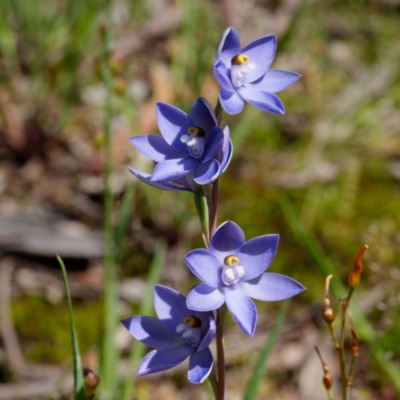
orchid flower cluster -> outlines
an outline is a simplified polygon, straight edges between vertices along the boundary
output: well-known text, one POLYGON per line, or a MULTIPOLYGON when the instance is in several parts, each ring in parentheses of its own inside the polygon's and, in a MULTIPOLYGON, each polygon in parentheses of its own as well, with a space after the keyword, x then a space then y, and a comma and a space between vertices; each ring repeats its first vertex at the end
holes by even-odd
POLYGON ((301 76, 293 72, 270 69, 276 50, 276 35, 264 36, 241 48, 239 34, 234 28, 230 27, 224 33, 217 48, 214 75, 221 87, 215 112, 205 99, 201 98, 194 101, 189 115, 170 104, 158 103, 156 107, 157 123, 162 136, 153 134, 135 136, 129 139, 134 147, 154 162, 155 166, 151 174, 130 167, 131 172, 140 180, 159 189, 192 192, 201 223, 205 247, 190 251, 183 259, 190 271, 202 282, 192 288, 186 297, 172 289, 158 284, 154 289, 154 305, 157 317, 135 316, 121 321, 133 337, 154 349, 144 357, 138 369, 138 375, 144 375, 169 369, 189 358, 188 380, 193 383, 202 383, 209 377, 213 385, 216 398, 224 400, 224 367, 223 330, 225 312, 229 311, 241 330, 250 337, 254 335, 257 322, 257 309, 252 299, 264 301, 277 301, 292 297, 305 289, 300 283, 286 276, 271 272, 266 272, 275 256, 280 235, 269 234, 246 240, 243 230, 233 221, 224 222, 217 228, 216 220, 219 177, 226 171, 232 157, 233 149, 228 126, 221 127, 222 113, 237 114, 244 108, 244 101, 268 113, 284 114, 284 106, 276 94, 294 83, 301 76), (209 345, 216 340, 217 368, 213 368, 214 362, 209 345))

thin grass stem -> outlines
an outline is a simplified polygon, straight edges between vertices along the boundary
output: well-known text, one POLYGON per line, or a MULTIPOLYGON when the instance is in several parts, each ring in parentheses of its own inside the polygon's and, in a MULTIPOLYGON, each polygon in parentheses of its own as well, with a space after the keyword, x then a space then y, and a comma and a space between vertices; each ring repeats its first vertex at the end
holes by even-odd
POLYGON ((111 51, 111 33, 110 29, 111 23, 112 0, 107 0, 107 6, 108 26, 104 29, 103 36, 103 56, 102 75, 106 90, 105 121, 104 120, 105 138, 104 148, 105 152, 104 199, 104 232, 105 250, 104 261, 105 277, 104 300, 104 319, 101 355, 101 388, 104 396, 109 399, 113 394, 117 379, 116 373, 117 369, 117 349, 115 345, 115 338, 117 322, 116 306, 117 304, 117 281, 115 267, 115 254, 113 224, 112 218, 113 208, 113 198, 111 186, 112 158, 112 116, 113 112, 112 103, 112 97, 113 79, 109 62, 109 58, 111 51))

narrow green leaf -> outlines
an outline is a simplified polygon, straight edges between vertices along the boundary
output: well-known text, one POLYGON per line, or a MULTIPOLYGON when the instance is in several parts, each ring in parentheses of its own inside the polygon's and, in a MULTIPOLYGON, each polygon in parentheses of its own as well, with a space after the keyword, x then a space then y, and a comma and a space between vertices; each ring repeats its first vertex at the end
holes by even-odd
POLYGON ((107 22, 103 34, 103 52, 102 75, 106 91, 104 127, 105 133, 104 149, 105 153, 104 194, 104 244, 105 248, 104 257, 105 284, 104 291, 104 320, 101 349, 101 373, 100 390, 103 397, 107 399, 111 399, 118 385, 118 378, 117 373, 118 369, 119 353, 117 348, 115 339, 118 320, 117 317, 117 280, 115 264, 115 249, 113 220, 114 200, 112 190, 112 131, 113 109, 113 79, 109 57, 112 48, 111 44, 112 40, 111 35, 113 0, 107 0, 105 6, 105 10, 107 17, 107 22))
POLYGON ((267 340, 256 365, 253 371, 252 377, 248 383, 246 391, 244 396, 244 400, 252 400, 256 398, 257 392, 258 387, 261 380, 265 377, 266 373, 265 369, 266 365, 275 345, 286 315, 291 301, 291 298, 283 301, 278 314, 275 322, 268 336, 267 340))
POLYGON ((69 313, 70 320, 71 338, 73 347, 74 369, 74 398, 77 400, 85 400, 84 383, 83 370, 77 335, 73 317, 72 304, 68 282, 66 270, 65 266, 61 257, 57 255, 57 259, 61 267, 64 284, 67 296, 69 313))
MULTIPOLYGON (((385 356, 385 352, 380 345, 376 338, 374 330, 371 324, 362 314, 356 305, 357 303, 356 296, 353 296, 354 300, 350 303, 350 308, 352 312, 352 318, 357 329, 358 336, 367 342, 372 355, 380 369, 390 378, 398 394, 400 394, 400 369, 390 360, 385 356)), ((312 257, 322 273, 325 277, 330 274, 335 275, 337 271, 331 261, 323 252, 314 238, 308 234, 304 226, 298 217, 290 201, 287 196, 283 195, 280 201, 280 205, 284 215, 289 225, 304 247, 312 257)), ((331 286, 337 297, 344 297, 346 293, 344 285, 337 279, 331 279, 331 286)))
MULTIPOLYGON (((149 315, 153 314, 153 291, 154 285, 160 282, 162 269, 165 260, 166 252, 166 241, 160 240, 157 245, 156 249, 149 271, 146 293, 141 304, 140 315, 149 315)), ((136 340, 130 355, 129 365, 130 365, 123 391, 122 400, 130 400, 134 398, 135 394, 136 371, 140 361, 143 357, 147 346, 136 340)))

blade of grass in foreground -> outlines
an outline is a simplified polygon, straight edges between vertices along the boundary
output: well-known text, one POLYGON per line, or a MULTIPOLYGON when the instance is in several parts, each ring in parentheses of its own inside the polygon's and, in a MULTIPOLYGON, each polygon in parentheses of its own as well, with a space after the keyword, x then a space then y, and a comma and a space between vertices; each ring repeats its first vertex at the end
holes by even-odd
MULTIPOLYGON (((392 382, 398 395, 400 394, 400 369, 390 360, 385 356, 385 352, 380 345, 376 338, 374 330, 371 324, 361 313, 356 306, 356 301, 352 301, 350 307, 354 323, 357 327, 357 331, 363 340, 367 342, 372 355, 380 369, 387 375, 392 382)), ((292 230, 301 242, 303 246, 314 260, 325 278, 329 274, 337 275, 335 268, 331 261, 323 252, 314 238, 308 234, 302 222, 298 217, 288 197, 282 194, 280 204, 283 214, 292 230)), ((346 290, 343 284, 337 279, 332 279, 331 284, 337 298, 345 296, 346 290)))
POLYGON ((257 392, 258 387, 260 382, 265 376, 265 367, 276 343, 279 334, 282 326, 290 304, 291 298, 283 301, 275 322, 268 336, 267 340, 256 365, 253 371, 252 377, 248 383, 246 391, 244 396, 244 400, 252 400, 256 398, 257 392))
POLYGON ((61 267, 64 284, 67 296, 69 313, 70 320, 71 336, 73 348, 74 368, 74 398, 77 400, 84 400, 86 399, 84 391, 84 383, 83 370, 77 336, 73 317, 71 297, 70 294, 66 270, 65 266, 61 257, 57 255, 57 259, 61 267))
MULTIPOLYGON (((150 268, 147 284, 146 293, 141 304, 140 315, 151 315, 153 311, 153 289, 154 285, 160 282, 162 269, 165 260, 166 252, 166 243, 162 240, 160 240, 157 245, 156 249, 150 268)), ((129 369, 123 391, 122 400, 129 400, 134 398, 135 394, 136 370, 141 359, 143 358, 146 346, 139 341, 135 341, 133 348, 130 355, 129 365, 129 369)))
POLYGON ((113 0, 107 0, 105 4, 105 8, 107 16, 107 22, 102 29, 103 49, 102 78, 106 89, 105 112, 104 126, 105 134, 104 148, 105 154, 104 195, 104 244, 105 248, 104 257, 105 284, 104 291, 104 319, 101 350, 101 375, 100 388, 102 397, 106 399, 112 399, 118 384, 118 378, 117 374, 119 359, 119 353, 117 348, 115 339, 118 320, 117 315, 117 280, 115 264, 115 248, 114 237, 113 216, 114 200, 111 186, 112 164, 112 125, 113 111, 112 96, 113 78, 110 65, 111 43, 112 10, 113 0))

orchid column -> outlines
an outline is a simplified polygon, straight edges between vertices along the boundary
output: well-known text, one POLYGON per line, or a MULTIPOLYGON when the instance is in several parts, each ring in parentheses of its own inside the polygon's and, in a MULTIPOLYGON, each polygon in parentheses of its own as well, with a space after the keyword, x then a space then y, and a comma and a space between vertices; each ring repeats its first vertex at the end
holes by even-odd
POLYGON ((137 374, 144 375, 173 367, 188 357, 190 358, 188 378, 191 383, 201 383, 209 377, 213 385, 215 398, 219 400, 225 400, 225 368, 223 338, 224 316, 228 309, 239 326, 246 335, 253 336, 256 328, 257 312, 253 299, 268 301, 282 300, 293 296, 304 290, 303 286, 291 278, 275 273, 266 272, 277 251, 279 235, 275 234, 265 235, 246 241, 244 232, 236 223, 228 221, 217 227, 218 180, 227 168, 232 156, 232 145, 229 135, 229 128, 220 126, 223 110, 230 114, 240 113, 244 106, 244 100, 254 106, 270 113, 284 114, 284 107, 276 93, 291 85, 300 77, 297 73, 270 69, 276 50, 276 37, 272 35, 262 37, 241 48, 239 35, 234 28, 228 28, 223 35, 217 49, 214 74, 221 87, 219 98, 214 112, 206 100, 201 98, 194 101, 189 115, 170 105, 159 102, 156 107, 157 121, 161 135, 141 135, 130 138, 131 143, 142 153, 154 161, 155 167, 151 174, 130 168, 131 172, 141 181, 163 190, 192 192, 202 228, 205 248, 191 251, 185 257, 186 266, 203 282, 191 289, 187 298, 171 289, 159 285, 154 288, 154 303, 158 318, 144 317, 134 317, 124 320, 123 324, 135 338, 155 349, 144 358, 137 374), (215 336, 217 351, 217 368, 213 368, 213 358, 208 348, 215 336))

